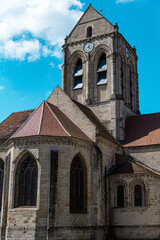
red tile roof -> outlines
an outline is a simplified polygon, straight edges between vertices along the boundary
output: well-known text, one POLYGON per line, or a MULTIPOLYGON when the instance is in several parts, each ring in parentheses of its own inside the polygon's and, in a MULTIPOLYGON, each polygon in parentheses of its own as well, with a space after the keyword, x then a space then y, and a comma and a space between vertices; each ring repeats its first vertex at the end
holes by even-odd
POLYGON ((39 135, 44 136, 54 136, 73 137, 79 139, 81 139, 87 141, 92 141, 87 135, 80 130, 80 128, 73 123, 59 108, 45 101, 43 101, 39 106, 30 116, 20 127, 11 137, 12 138, 24 137, 31 136, 35 136, 39 135))
POLYGON ((160 144, 160 113, 154 113, 152 114, 147 114, 134 116, 130 117, 126 120, 125 139, 125 147, 129 147, 144 146, 160 144))
POLYGON ((120 154, 115 154, 115 167, 111 174, 132 174, 130 173, 139 174, 150 174, 151 172, 151 171, 147 169, 144 167, 143 167, 136 163, 131 161, 131 159, 126 156, 118 155, 120 154))
POLYGON ((29 110, 25 111, 17 112, 13 113, 0 124, 0 140, 6 140, 13 135, 13 134, 20 126, 30 115, 34 110, 29 110))

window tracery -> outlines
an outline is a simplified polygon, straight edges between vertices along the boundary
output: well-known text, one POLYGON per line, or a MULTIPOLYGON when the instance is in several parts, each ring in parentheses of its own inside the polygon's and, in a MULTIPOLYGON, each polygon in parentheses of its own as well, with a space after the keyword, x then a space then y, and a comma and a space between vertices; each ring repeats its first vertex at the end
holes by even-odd
POLYGON ((19 163, 17 167, 16 174, 16 180, 15 199, 15 207, 24 206, 36 206, 37 194, 37 184, 38 170, 36 161, 32 156, 28 155, 21 161, 19 163))

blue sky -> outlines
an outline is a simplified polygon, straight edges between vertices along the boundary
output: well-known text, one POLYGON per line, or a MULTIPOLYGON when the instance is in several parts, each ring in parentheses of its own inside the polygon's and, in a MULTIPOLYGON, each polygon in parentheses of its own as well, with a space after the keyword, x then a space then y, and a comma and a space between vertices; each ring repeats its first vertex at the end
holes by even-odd
POLYGON ((160 52, 160 1, 158 0, 69 0, 13 0, 1 0, 0 17, 0 122, 13 112, 30 109, 37 107, 43 99, 46 99, 57 84, 61 85, 62 46, 64 37, 69 34, 73 27, 90 3, 99 11, 102 5, 103 10, 102 13, 112 24, 118 23, 120 33, 124 36, 131 46, 136 46, 138 57, 138 67, 140 95, 140 109, 141 113, 160 112, 159 90, 160 76, 159 58, 160 52))

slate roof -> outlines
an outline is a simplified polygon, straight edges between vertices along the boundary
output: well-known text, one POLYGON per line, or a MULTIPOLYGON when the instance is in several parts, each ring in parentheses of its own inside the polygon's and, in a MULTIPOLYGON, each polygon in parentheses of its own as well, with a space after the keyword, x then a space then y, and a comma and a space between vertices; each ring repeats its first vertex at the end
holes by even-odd
POLYGON ((136 163, 131 161, 131 159, 126 156, 118 155, 120 154, 115 154, 115 167, 111 174, 132 174, 130 173, 139 174, 151 174, 151 171, 150 171, 144 167, 143 167, 136 163))
POLYGON ((118 142, 110 133, 99 119, 94 113, 91 109, 76 101, 72 99, 72 100, 79 108, 86 116, 97 128, 98 130, 100 135, 115 143, 121 145, 118 142))
POLYGON ((125 137, 125 147, 129 147, 144 146, 160 144, 160 113, 154 113, 152 114, 147 114, 134 116, 130 117, 126 120, 125 137))
POLYGON ((87 135, 80 130, 80 128, 73 123, 59 108, 45 101, 43 101, 39 106, 30 116, 20 127, 11 137, 11 139, 14 138, 32 136, 57 136, 68 137, 72 137, 83 140, 93 142, 87 135))
POLYGON ((0 140, 6 140, 14 134, 14 133, 20 126, 30 115, 34 110, 26 110, 28 111, 15 112, 13 113, 0 124, 0 140))

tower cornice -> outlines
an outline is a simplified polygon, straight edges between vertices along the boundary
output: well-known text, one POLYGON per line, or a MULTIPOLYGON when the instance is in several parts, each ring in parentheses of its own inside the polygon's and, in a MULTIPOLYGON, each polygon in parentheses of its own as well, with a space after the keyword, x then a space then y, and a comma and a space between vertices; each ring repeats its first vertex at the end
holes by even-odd
POLYGON ((71 46, 84 43, 88 41, 93 41, 102 39, 106 37, 114 37, 116 32, 117 32, 116 30, 114 31, 112 31, 105 34, 103 34, 96 36, 88 38, 86 38, 76 41, 74 41, 67 43, 67 40, 62 47, 65 48, 68 46, 71 46))

